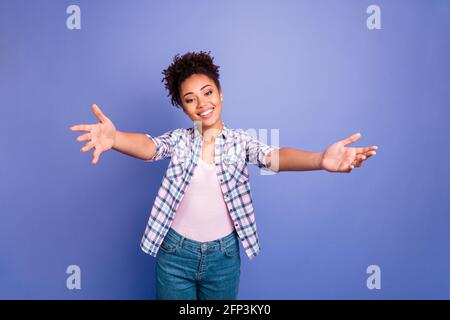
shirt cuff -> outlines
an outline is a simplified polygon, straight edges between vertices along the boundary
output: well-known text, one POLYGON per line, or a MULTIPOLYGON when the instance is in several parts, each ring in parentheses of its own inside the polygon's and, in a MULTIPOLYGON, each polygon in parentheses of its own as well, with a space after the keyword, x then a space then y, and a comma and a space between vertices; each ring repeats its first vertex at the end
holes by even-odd
POLYGON ((158 152, 159 144, 158 144, 156 139, 154 139, 151 135, 147 134, 145 134, 147 137, 153 141, 156 147, 156 151, 153 157, 149 159, 143 161, 147 162, 151 162, 156 161, 157 156, 158 152))

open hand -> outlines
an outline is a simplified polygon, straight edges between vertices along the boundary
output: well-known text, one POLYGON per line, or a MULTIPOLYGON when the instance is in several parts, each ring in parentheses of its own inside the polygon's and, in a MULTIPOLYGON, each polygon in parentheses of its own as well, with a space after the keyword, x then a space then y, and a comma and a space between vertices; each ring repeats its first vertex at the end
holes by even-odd
POLYGON ((365 147, 348 147, 346 146, 360 139, 361 135, 360 133, 356 133, 351 136, 343 140, 337 142, 328 147, 323 153, 321 163, 322 168, 330 172, 351 172, 356 167, 361 167, 362 163, 370 157, 376 154, 377 146, 365 147))
POLYGON ((92 110, 94 114, 98 119, 100 123, 94 124, 81 124, 72 126, 69 130, 76 131, 83 131, 88 133, 86 133, 77 137, 77 141, 89 141, 79 150, 82 152, 86 152, 94 148, 92 164, 96 164, 98 161, 101 154, 102 153, 112 148, 114 144, 115 140, 116 133, 116 129, 114 125, 110 119, 106 117, 97 105, 93 103, 92 110))

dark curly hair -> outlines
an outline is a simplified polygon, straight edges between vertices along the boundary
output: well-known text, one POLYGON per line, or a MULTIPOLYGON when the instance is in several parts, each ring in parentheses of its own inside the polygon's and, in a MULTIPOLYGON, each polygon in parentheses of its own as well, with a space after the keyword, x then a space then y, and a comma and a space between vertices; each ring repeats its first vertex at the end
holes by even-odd
POLYGON ((178 54, 173 58, 173 62, 167 69, 163 70, 164 77, 161 81, 165 83, 165 88, 169 91, 168 96, 171 96, 171 104, 179 108, 183 106, 180 98, 180 91, 182 82, 193 74, 204 74, 213 80, 220 91, 221 89, 219 79, 219 67, 213 63, 214 58, 210 55, 210 51, 206 52, 201 51, 199 52, 188 52, 181 56, 178 54))

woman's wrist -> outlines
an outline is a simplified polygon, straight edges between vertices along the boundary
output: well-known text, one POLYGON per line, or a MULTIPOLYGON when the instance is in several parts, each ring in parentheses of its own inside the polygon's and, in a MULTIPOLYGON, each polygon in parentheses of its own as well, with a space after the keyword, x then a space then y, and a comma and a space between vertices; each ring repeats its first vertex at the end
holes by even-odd
POLYGON ((320 170, 324 169, 323 164, 323 160, 324 152, 318 152, 317 155, 317 166, 318 170, 320 170))

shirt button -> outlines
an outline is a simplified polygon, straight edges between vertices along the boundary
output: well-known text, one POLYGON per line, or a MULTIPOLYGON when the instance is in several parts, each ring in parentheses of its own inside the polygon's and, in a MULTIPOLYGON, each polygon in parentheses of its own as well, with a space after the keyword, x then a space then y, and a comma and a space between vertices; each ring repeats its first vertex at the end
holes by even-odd
POLYGON ((202 252, 205 252, 207 249, 207 244, 202 244, 201 247, 202 252))

